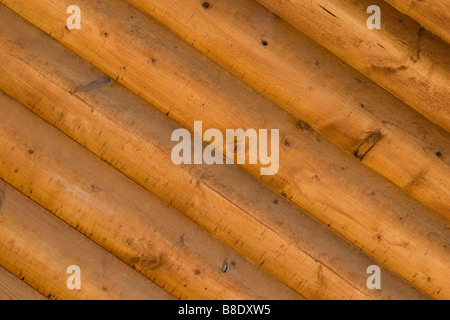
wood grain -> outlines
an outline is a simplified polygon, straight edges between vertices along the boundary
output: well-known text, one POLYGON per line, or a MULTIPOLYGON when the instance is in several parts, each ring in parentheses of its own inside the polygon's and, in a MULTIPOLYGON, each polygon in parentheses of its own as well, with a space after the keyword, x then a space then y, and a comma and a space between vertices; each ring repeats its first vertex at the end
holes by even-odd
MULTIPOLYGON (((85 235, 176 297, 187 299, 300 299, 301 297, 217 240, 169 206, 140 187, 47 123, 2 93, 0 100, 0 127, 3 133, 0 139, 0 177, 40 204, 85 235), (223 262, 228 259, 236 263, 233 272, 222 273, 223 262), (190 240, 181 242, 182 237, 190 240)), ((9 258, 11 264, 17 263, 15 259, 9 258)))
POLYGON ((47 300, 44 296, 34 289, 19 279, 2 267, 0 265, 0 300, 47 300))
MULTIPOLYGON (((224 132, 228 128, 256 129, 265 128, 279 128, 281 140, 280 159, 284 159, 277 176, 263 177, 263 181, 314 216, 335 231, 433 298, 445 298, 450 296, 450 288, 446 285, 449 274, 448 264, 450 231, 447 221, 416 201, 410 198, 401 190, 361 164, 358 160, 336 148, 329 140, 312 130, 305 129, 298 119, 259 95, 219 67, 208 58, 141 13, 134 7, 123 2, 111 1, 104 3, 85 1, 79 2, 85 13, 83 28, 74 33, 60 27, 68 1, 53 2, 47 1, 24 3, 2 0, 10 7, 56 39, 153 105, 178 123, 192 131, 194 120, 202 120, 204 128, 217 128, 224 132)), ((260 165, 242 165, 246 170, 260 178, 260 165)))
POLYGON ((71 300, 78 299, 91 300, 106 299, 111 300, 174 299, 169 294, 94 243, 0 179, 0 189, 4 195, 0 216, 0 264, 21 279, 38 290, 45 296, 51 299, 58 299, 71 300), (81 273, 81 290, 71 290, 67 288, 67 268, 72 265, 80 266, 81 273))
POLYGON ((448 102, 450 98, 450 66, 449 57, 450 45, 435 36, 409 17, 403 14, 382 0, 315 0, 311 1, 295 0, 257 0, 262 4, 282 18, 291 23, 307 35, 388 90, 422 114, 448 131, 450 131, 450 110, 448 102), (366 23, 370 15, 365 12, 370 5, 376 5, 380 7, 382 19, 380 30, 367 28, 366 23))
POLYGON ((422 116, 339 59, 303 34, 253 0, 213 0, 207 10, 196 0, 150 1, 130 0, 135 4, 226 68, 230 70, 268 97, 288 110, 352 154, 358 154, 357 149, 371 133, 380 132, 375 148, 371 148, 368 157, 358 157, 366 164, 392 181, 417 199, 450 219, 450 134, 422 116), (267 45, 263 46, 261 41, 266 41, 267 45))
MULTIPOLYGON (((0 17, 8 26, 0 38, 0 45, 8 43, 8 54, 0 54, 0 88, 24 104, 31 110, 156 195, 182 212, 192 220, 234 249, 254 262, 269 273, 308 299, 417 299, 423 297, 381 265, 384 280, 383 290, 368 290, 364 273, 368 266, 376 262, 332 233, 328 228, 310 218, 308 214, 251 177, 238 167, 217 165, 175 166, 171 160, 171 150, 174 144, 170 139, 171 133, 180 127, 113 81, 107 85, 81 93, 73 92, 85 83, 95 83, 97 79, 105 79, 105 75, 98 71, 43 33, 22 21, 13 13, 0 10, 0 17), (21 46, 26 46, 27 50, 20 50, 21 46)), ((231 271, 232 266, 229 260, 226 264, 231 271)))
POLYGON ((413 19, 448 43, 450 43, 450 2, 445 0, 426 1, 416 0, 385 0, 389 3, 413 19))

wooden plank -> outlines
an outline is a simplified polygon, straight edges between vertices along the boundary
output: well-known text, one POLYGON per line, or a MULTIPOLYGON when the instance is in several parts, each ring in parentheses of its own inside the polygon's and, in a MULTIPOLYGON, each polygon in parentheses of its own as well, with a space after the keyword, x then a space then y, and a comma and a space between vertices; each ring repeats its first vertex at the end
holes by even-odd
MULTIPOLYGON (((450 231, 449 222, 409 197, 401 190, 377 174, 362 165, 353 157, 339 150, 323 136, 303 126, 299 120, 259 95, 216 65, 211 60, 128 4, 117 1, 102 3, 80 2, 85 16, 83 29, 74 32, 65 30, 61 27, 68 1, 55 2, 43 0, 39 2, 23 3, 2 1, 56 39, 146 100, 174 120, 193 132, 193 121, 202 120, 204 129, 216 128, 224 132, 228 128, 256 129, 269 128, 279 128, 282 145, 280 149, 280 169, 277 175, 261 177, 263 181, 317 218, 323 223, 434 298, 445 298, 450 296, 450 289, 446 284, 450 274, 448 263, 450 231)), ((246 170, 260 178, 260 165, 242 165, 246 170)))
MULTIPOLYGON (((8 24, 0 38, 0 46, 8 45, 7 54, 0 54, 0 88, 19 100, 31 110, 156 195, 182 212, 191 219, 237 251, 250 259, 274 276, 305 297, 311 299, 415 299, 424 298, 382 266, 383 290, 369 290, 366 285, 364 273, 368 266, 377 263, 342 240, 288 201, 246 174, 236 166, 207 165, 177 166, 171 162, 171 150, 174 144, 170 140, 171 133, 180 127, 112 81, 107 81, 106 76, 35 28, 24 22, 14 13, 0 9, 0 19, 8 24), (79 94, 75 88, 92 87, 96 88, 79 94)), ((232 267, 229 261, 226 266, 232 267)))
POLYGON ((413 19, 448 43, 450 43, 450 2, 446 0, 436 0, 431 2, 416 0, 385 0, 389 3, 413 19))
POLYGON ((110 299, 115 300, 128 299, 174 299, 169 294, 72 228, 0 179, 0 190, 3 198, 0 210, 0 264, 18 277, 50 299, 80 299, 87 300, 110 299), (82 287, 78 290, 72 290, 67 287, 67 279, 71 276, 67 272, 67 268, 73 265, 79 266, 81 273, 80 283, 82 287))
POLYGON ((301 297, 220 242, 183 216, 115 170, 69 138, 7 96, 2 94, 0 98, 0 127, 3 134, 0 139, 0 177, 24 193, 85 235, 176 297, 190 299, 300 299, 301 297), (235 265, 231 272, 221 272, 225 260, 235 261, 235 265), (179 242, 183 238, 191 240, 179 242))
POLYGON ((44 296, 21 280, 10 273, 7 270, 0 266, 0 300, 47 300, 44 296))
POLYGON ((310 40, 300 32, 277 17, 253 0, 214 0, 206 10, 197 0, 148 1, 130 0, 135 4, 228 69, 232 71, 274 101, 283 106, 378 172, 389 179, 419 200, 445 216, 450 217, 450 155, 450 134, 422 116, 336 57, 310 40), (364 145, 372 133, 380 133, 375 148, 371 148, 362 154, 357 149, 364 145), (261 44, 262 40, 267 42, 266 47, 261 44))
POLYGON ((363 73, 368 76, 425 116, 448 131, 450 131, 450 109, 448 103, 450 99, 450 66, 449 57, 450 46, 417 23, 388 4, 381 0, 315 0, 311 1, 293 0, 257 0, 262 4, 341 58, 363 73), (380 7, 382 16, 381 29, 369 29, 366 25, 369 15, 365 12, 370 5, 376 5, 380 7))

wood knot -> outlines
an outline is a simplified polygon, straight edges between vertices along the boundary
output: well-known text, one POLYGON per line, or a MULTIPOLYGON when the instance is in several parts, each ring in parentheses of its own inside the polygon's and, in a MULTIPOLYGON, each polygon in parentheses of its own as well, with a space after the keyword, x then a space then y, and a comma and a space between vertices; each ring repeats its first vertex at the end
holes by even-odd
POLYGON ((141 268, 141 269, 150 270, 155 270, 159 268, 162 264, 163 260, 162 258, 162 254, 154 256, 152 256, 148 258, 144 257, 138 257, 132 258, 130 262, 136 267, 137 266, 141 268))
POLYGON ((382 137, 382 133, 378 130, 374 132, 373 132, 358 146, 354 152, 354 156, 360 160, 364 160, 363 159, 372 148, 380 141, 382 137))
POLYGON ((151 257, 150 259, 145 259, 141 260, 141 265, 142 263, 143 268, 150 270, 155 270, 161 266, 162 262, 162 255, 158 255, 158 256, 151 257))

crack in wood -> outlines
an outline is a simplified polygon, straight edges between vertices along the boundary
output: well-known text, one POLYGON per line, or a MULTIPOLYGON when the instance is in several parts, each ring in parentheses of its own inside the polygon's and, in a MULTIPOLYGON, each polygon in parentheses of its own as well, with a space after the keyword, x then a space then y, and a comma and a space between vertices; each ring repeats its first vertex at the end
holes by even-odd
POLYGON ((328 10, 324 7, 320 5, 318 6, 329 14, 332 15, 332 16, 337 18, 337 16, 328 10))
POLYGON ((420 53, 421 49, 422 34, 424 30, 424 27, 421 26, 418 31, 417 36, 417 45, 416 60, 420 59, 419 58, 420 53))
POLYGON ((4 190, 0 189, 0 213, 1 213, 3 206, 3 201, 5 198, 5 194, 4 190))

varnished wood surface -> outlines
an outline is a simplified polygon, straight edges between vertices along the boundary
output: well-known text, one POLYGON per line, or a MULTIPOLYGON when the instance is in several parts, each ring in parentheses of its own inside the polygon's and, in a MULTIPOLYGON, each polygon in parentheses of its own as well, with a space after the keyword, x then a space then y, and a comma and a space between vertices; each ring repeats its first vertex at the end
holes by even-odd
POLYGON ((0 66, 0 128, 0 176, 7 206, 2 222, 0 266, 50 299, 170 299, 403 299, 449 299, 450 189, 448 113, 448 43, 420 28, 419 51, 411 61, 414 49, 413 18, 439 36, 440 30, 431 23, 446 14, 439 8, 418 20, 419 7, 404 14, 381 1, 383 30, 355 30, 367 17, 364 1, 310 2, 264 0, 254 1, 78 1, 83 14, 81 30, 65 29, 67 1, 0 1, 0 66), (184 127, 193 133, 194 121, 202 120, 204 129, 216 128, 223 132, 231 128, 280 128, 280 169, 275 176, 260 176, 261 165, 173 165, 171 132, 184 127), (87 271, 85 290, 67 292, 64 273, 58 273, 70 259, 78 259, 87 271), (383 290, 369 290, 366 285, 368 265, 381 266, 383 290), (82 252, 99 256, 127 276, 111 280, 96 260, 80 256, 82 252), (355 37, 382 46, 353 49, 333 43, 337 35, 345 44, 355 37), (367 63, 375 58, 384 70, 367 70, 367 63), (407 67, 390 73, 391 64, 407 62, 407 67), (322 17, 315 25, 304 21, 305 17, 322 17), (28 222, 27 211, 37 212, 28 222), (73 250, 70 243, 80 243, 73 250))

